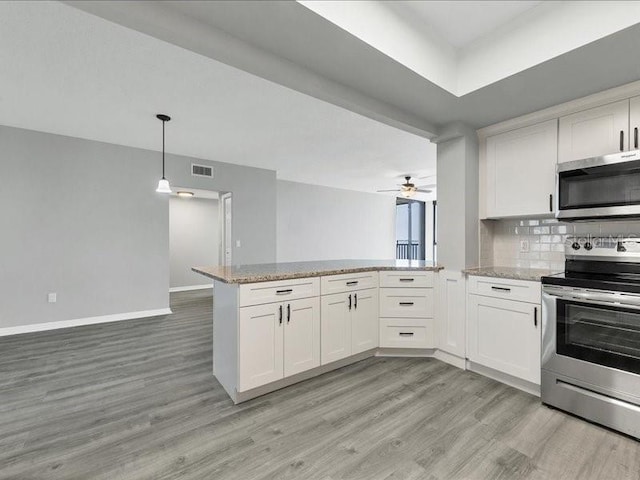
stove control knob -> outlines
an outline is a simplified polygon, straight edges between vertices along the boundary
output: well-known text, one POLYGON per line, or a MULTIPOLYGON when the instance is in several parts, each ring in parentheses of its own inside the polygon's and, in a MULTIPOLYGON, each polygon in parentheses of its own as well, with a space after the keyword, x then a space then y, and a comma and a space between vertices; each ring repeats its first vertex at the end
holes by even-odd
POLYGON ((585 250, 590 251, 593 247, 591 243, 590 242, 586 242, 584 245, 585 250))
POLYGON ((571 246, 572 249, 575 250, 579 250, 580 248, 580 244, 578 242, 574 242, 571 246))

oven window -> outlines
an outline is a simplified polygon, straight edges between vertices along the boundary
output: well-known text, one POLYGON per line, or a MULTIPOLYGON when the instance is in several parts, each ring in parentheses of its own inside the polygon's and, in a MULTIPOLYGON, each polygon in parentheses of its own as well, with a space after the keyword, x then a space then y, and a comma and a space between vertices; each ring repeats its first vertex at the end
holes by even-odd
POLYGON ((640 169, 622 170, 612 170, 610 166, 567 172, 559 174, 559 208, 564 210, 569 209, 633 205, 640 204, 640 169))
POLYGON ((594 363, 640 374, 640 311, 622 308, 596 305, 563 300, 557 300, 557 350, 558 354, 569 356, 594 363))

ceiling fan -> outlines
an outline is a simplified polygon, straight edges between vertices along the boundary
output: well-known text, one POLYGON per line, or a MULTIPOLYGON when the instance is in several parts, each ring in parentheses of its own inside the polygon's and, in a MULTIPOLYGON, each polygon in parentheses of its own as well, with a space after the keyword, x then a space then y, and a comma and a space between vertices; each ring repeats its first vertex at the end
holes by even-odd
POLYGON ((399 188, 395 189, 387 190, 377 190, 377 192, 399 192, 402 197, 408 198, 412 197, 416 193, 430 193, 433 191, 428 188, 432 188, 436 186, 436 184, 433 184, 418 186, 411 182, 411 176, 405 176, 405 183, 399 184, 399 188))

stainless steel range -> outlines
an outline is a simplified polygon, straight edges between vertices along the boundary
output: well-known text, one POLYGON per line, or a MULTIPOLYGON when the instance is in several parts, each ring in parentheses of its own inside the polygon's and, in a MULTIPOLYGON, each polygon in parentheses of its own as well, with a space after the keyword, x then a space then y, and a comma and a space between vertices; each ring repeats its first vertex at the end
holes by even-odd
POLYGON ((566 261, 564 274, 542 277, 542 373, 541 396, 544 403, 631 435, 640 439, 640 238, 585 238, 571 237, 565 247, 566 261))

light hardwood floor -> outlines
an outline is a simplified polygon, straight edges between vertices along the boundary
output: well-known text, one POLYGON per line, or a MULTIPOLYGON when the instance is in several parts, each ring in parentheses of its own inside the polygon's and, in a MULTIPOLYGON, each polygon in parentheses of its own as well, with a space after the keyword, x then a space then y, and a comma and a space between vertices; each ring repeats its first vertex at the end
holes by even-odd
POLYGON ((172 294, 173 316, 0 338, 0 479, 305 479, 333 480, 342 479, 640 479, 640 447, 637 441, 540 405, 539 399, 471 372, 464 372, 433 359, 372 358, 234 407, 211 373, 211 291, 172 294))

